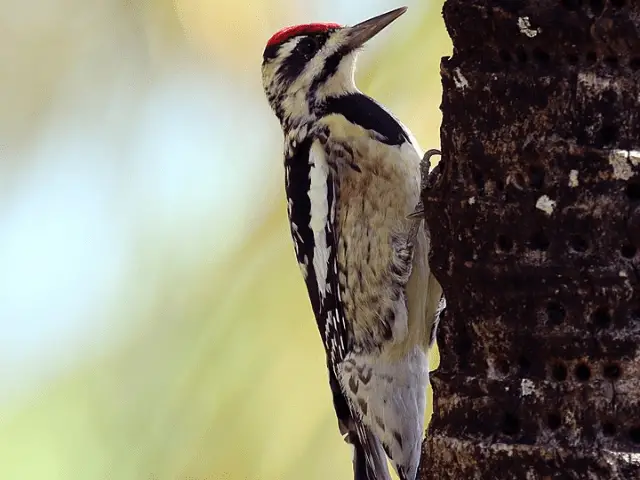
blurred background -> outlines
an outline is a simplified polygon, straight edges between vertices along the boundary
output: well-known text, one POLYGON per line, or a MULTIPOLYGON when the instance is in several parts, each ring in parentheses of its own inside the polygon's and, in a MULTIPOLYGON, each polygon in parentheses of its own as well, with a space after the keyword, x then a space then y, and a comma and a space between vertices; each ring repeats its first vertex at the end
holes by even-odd
MULTIPOLYGON (((0 480, 279 480, 350 479, 352 454, 339 435, 328 388, 322 348, 290 240, 283 194, 282 135, 262 93, 260 69, 263 47, 272 33, 286 25, 328 20, 350 25, 400 5, 397 1, 192 0, 4 0, 0 14, 0 358, 0 480)), ((360 59, 357 81, 361 89, 384 103, 411 128, 424 149, 439 147, 440 58, 452 49, 441 18, 442 1, 410 0, 408 13, 370 43, 360 59)))

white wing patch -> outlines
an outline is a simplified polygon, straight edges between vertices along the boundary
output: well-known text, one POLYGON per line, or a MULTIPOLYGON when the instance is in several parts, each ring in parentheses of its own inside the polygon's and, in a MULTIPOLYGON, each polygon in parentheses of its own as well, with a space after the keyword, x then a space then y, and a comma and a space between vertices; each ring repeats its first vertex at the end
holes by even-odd
POLYGON ((314 142, 309 152, 310 176, 310 189, 308 193, 311 207, 310 218, 310 224, 314 237, 313 266, 316 276, 318 291, 322 299, 326 296, 329 257, 331 247, 327 245, 327 239, 326 230, 329 219, 328 190, 328 181, 329 169, 323 148, 319 142, 314 142))

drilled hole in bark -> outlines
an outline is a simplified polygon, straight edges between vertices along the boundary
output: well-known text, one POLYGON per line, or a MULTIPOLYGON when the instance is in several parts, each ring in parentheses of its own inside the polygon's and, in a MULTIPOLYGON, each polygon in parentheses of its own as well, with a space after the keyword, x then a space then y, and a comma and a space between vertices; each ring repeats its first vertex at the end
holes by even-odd
POLYGON ((579 59, 578 55, 574 54, 568 54, 567 57, 567 63, 570 65, 574 66, 578 64, 579 63, 579 59))
POLYGON ((456 342, 456 352, 461 358, 466 359, 471 350, 473 346, 471 338, 466 334, 462 334, 456 342))
POLYGON ((542 188, 544 184, 545 172, 543 167, 535 165, 529 166, 529 185, 533 188, 538 189, 542 188))
POLYGON ((591 51, 588 51, 585 58, 587 63, 588 64, 592 64, 596 63, 597 59, 597 55, 595 52, 591 51))
POLYGON ((627 244, 628 245, 624 245, 621 249, 621 253, 622 257, 629 259, 634 258, 637 252, 637 248, 633 245, 627 244))
POLYGON ((498 362, 498 370, 501 374, 506 375, 510 372, 510 370, 509 363, 503 360, 502 360, 498 362))
POLYGON ((574 11, 581 7, 583 1, 579 0, 562 0, 561 2, 564 8, 568 9, 566 10, 574 11))
POLYGON ((590 5, 592 10, 595 15, 601 15, 603 11, 604 7, 604 1, 602 0, 590 0, 590 5))
POLYGON ((636 201, 640 200, 640 182, 636 181, 632 181, 627 184, 626 189, 626 194, 627 198, 631 201, 636 201))
POLYGON ((479 170, 474 170, 473 173, 473 179, 479 194, 483 194, 484 192, 485 186, 485 182, 483 173, 479 170))
MULTIPOLYGON (((473 262, 474 258, 474 249, 472 244, 467 243, 460 246, 460 255, 464 262, 473 262)), ((470 265, 472 264, 468 264, 468 266, 470 265)))
POLYGON ((505 187, 505 185, 503 181, 501 180, 497 180, 495 183, 495 187, 497 191, 501 192, 504 191, 505 187))
POLYGON ((554 380, 559 381, 561 382, 566 380, 568 375, 567 369, 565 365, 560 363, 558 363, 553 366, 552 371, 552 375, 554 379, 554 380))
POLYGON ((509 252, 511 251, 513 247, 513 243, 512 239, 505 235, 501 234, 497 236, 497 246, 499 250, 505 252, 509 252))
POLYGON ((569 243, 572 250, 579 253, 585 253, 588 249, 588 244, 587 240, 583 237, 579 235, 572 235, 570 238, 569 243))
POLYGON ((615 435, 617 429, 616 428, 615 424, 611 422, 607 422, 602 424, 602 433, 606 436, 611 436, 615 435))
POLYGON ((550 60, 550 56, 549 53, 543 50, 538 47, 537 47, 533 49, 532 55, 534 60, 541 65, 545 65, 549 64, 550 60))
POLYGON ((511 53, 506 50, 503 49, 499 51, 499 56, 500 58, 503 62, 508 63, 511 61, 511 53))
POLYGON ((636 58, 632 58, 629 63, 629 67, 634 70, 636 70, 640 69, 640 57, 634 57, 636 58))
POLYGON ((520 355, 518 359, 518 365, 521 373, 526 373, 530 370, 531 366, 531 361, 525 356, 524 355, 520 355))
POLYGON ((550 243, 546 235, 542 232, 537 232, 531 237, 530 241, 530 245, 532 249, 540 251, 546 251, 549 247, 550 243))
POLYGON ((561 426, 562 422, 561 416, 557 413, 549 413, 547 417, 547 423, 548 427, 552 430, 556 430, 557 429, 561 426))
POLYGON ((521 63, 526 63, 528 60, 528 55, 527 53, 522 46, 518 46, 516 50, 516 56, 517 60, 521 63))
POLYGON ((610 67, 615 68, 617 67, 619 62, 617 57, 613 56, 608 56, 604 58, 604 63, 610 67))
POLYGON ((587 134, 585 130, 580 130, 576 135, 576 141, 578 145, 585 145, 587 142, 587 134))
POLYGON ((593 322, 596 326, 600 328, 604 328, 608 327, 611 323, 611 316, 608 309, 600 307, 592 315, 593 322))
POLYGON ((640 444, 640 426, 638 426, 631 429, 630 428, 629 434, 630 438, 633 443, 640 444))
POLYGON ((617 101, 618 97, 617 93, 614 90, 610 89, 605 91, 602 94, 602 98, 608 103, 613 103, 617 101))
POLYGON ((585 382, 589 380, 591 376, 591 371, 589 367, 586 363, 581 363, 576 366, 574 370, 574 374, 577 379, 582 382, 585 382))
POLYGON ((635 309, 630 312, 631 317, 632 322, 633 321, 640 322, 640 309, 635 309))
POLYGON ((619 365, 615 364, 607 364, 609 365, 605 365, 603 369, 603 373, 604 377, 610 379, 610 380, 614 380, 618 379, 621 375, 621 369, 619 365))
POLYGON ((566 316, 566 312, 565 307, 561 304, 555 301, 549 301, 546 306, 546 314, 548 319, 552 324, 557 325, 561 324, 564 320, 566 316))
POLYGON ((611 0, 611 5, 614 7, 619 8, 624 7, 625 3, 625 0, 611 0))
POLYGON ((608 124, 602 127, 599 133, 600 140, 603 145, 611 145, 615 143, 617 139, 618 134, 618 130, 616 126, 608 124))
POLYGON ((507 435, 514 435, 518 433, 520 427, 519 420, 516 416, 510 413, 505 413, 503 420, 503 424, 502 429, 503 433, 507 435))

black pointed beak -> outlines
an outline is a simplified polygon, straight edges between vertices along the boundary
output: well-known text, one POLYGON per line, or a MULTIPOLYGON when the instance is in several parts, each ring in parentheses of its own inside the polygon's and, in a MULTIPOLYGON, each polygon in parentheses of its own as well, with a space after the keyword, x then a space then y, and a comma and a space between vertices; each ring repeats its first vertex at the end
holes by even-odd
POLYGON ((345 27, 348 32, 347 41, 348 47, 352 50, 360 47, 399 17, 407 11, 407 7, 402 7, 377 16, 350 27, 345 27))

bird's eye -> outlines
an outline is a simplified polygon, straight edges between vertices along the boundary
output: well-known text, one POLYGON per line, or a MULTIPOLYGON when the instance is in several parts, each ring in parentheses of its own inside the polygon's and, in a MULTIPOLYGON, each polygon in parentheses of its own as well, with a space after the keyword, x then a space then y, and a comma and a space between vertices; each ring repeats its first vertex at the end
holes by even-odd
POLYGON ((311 37, 304 37, 298 45, 298 50, 300 54, 306 57, 309 57, 315 53, 317 49, 317 42, 315 38, 311 37))

